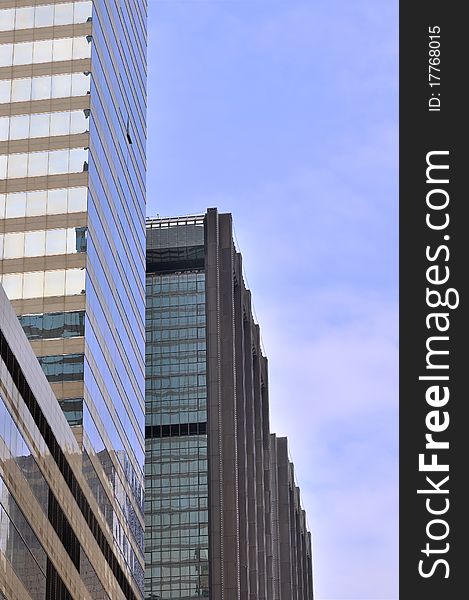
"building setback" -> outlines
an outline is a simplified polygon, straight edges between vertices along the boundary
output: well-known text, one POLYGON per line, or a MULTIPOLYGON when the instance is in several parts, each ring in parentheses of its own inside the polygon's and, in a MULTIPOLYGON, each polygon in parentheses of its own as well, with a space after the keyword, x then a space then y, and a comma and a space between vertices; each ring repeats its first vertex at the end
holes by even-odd
POLYGON ((234 245, 231 216, 210 208, 204 216, 147 220, 146 479, 145 509, 147 526, 145 537, 146 564, 145 599, 150 600, 176 598, 180 600, 203 596, 216 600, 309 600, 313 599, 311 543, 294 478, 293 468, 286 454, 286 439, 271 437, 269 422, 268 377, 267 360, 262 353, 259 327, 253 320, 250 293, 245 286, 242 273, 242 260, 234 245))
POLYGON ((143 598, 144 568, 143 542, 144 384, 146 66, 146 0, 0 0, 0 280, 81 448, 82 472, 104 519, 104 527, 111 540, 109 560, 123 571, 120 585, 126 597, 143 598))

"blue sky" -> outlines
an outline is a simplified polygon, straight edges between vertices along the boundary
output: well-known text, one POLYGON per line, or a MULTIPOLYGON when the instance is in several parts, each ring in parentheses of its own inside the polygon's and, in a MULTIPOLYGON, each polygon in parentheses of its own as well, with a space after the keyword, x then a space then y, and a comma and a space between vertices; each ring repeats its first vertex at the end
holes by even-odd
POLYGON ((385 600, 397 598, 397 65, 397 2, 388 0, 149 0, 148 171, 148 214, 166 216, 200 213, 213 206, 232 214, 269 361, 272 429, 281 435, 287 435, 314 540, 316 600, 385 600))

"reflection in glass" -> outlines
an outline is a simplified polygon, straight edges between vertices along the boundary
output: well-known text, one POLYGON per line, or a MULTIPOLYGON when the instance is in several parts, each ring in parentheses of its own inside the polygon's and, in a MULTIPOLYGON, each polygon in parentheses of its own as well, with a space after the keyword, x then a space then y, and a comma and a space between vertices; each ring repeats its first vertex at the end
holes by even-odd
POLYGON ((63 295, 65 290, 65 295, 74 295, 83 294, 85 290, 85 269, 71 269, 66 271, 62 270, 39 272, 15 273, 5 274, 1 276, 1 282, 10 300, 22 298, 33 298, 47 296, 63 295), (41 290, 40 288, 40 282, 44 282, 41 290))
POLYGON ((46 231, 33 231, 31 232, 25 232, 25 249, 24 254, 26 257, 43 256, 45 248, 46 231))
MULTIPOLYGON (((36 191, 32 192, 28 192, 27 195, 26 211, 25 216, 35 216, 42 215, 46 214, 47 192, 45 191, 36 191)), ((13 196, 13 194, 10 195, 13 196)))
POLYGON ((0 195, 0 218, 13 218, 66 213, 73 213, 86 211, 87 199, 87 188, 83 187, 76 188, 54 189, 46 191, 17 192, 0 195))
POLYGON ((91 46, 86 37, 81 36, 74 38, 65 38, 50 40, 37 40, 33 42, 20 42, 13 44, 0 44, 0 67, 15 65, 20 65, 35 64, 54 61, 89 58, 91 53, 91 46))
POLYGON ((0 80, 0 103, 18 102, 23 101, 67 97, 71 96, 73 97, 86 95, 90 90, 90 76, 83 73, 51 75, 37 77, 9 80, 0 80))
POLYGON ((66 229, 58 229, 56 230, 52 230, 47 232, 46 246, 46 255, 64 254, 66 251, 66 229))
POLYGON ((20 43, 13 44, 13 65, 18 65, 29 64, 33 62, 33 42, 24 42, 20 43))
POLYGON ((0 103, 9 103, 11 98, 11 80, 0 80, 0 103))
MULTIPOLYGON (((52 61, 52 56, 53 40, 38 40, 34 42, 33 55, 32 63, 46 63, 52 61)), ((19 64, 24 64, 23 62, 19 64)))
POLYGON ((14 102, 26 101, 30 99, 31 93, 31 78, 26 79, 16 79, 12 80, 12 84, 11 101, 14 102))
POLYGON ((84 23, 92 16, 92 2, 88 0, 86 1, 79 1, 74 3, 54 4, 32 7, 20 7, 16 8, 16 23, 15 20, 15 8, 0 10, 0 31, 6 31, 14 29, 25 29, 35 27, 49 27, 55 25, 66 25, 76 23, 84 23))
POLYGON ((67 111, 49 113, 45 113, 0 117, 0 140, 9 140, 43 137, 84 133, 89 130, 89 119, 86 115, 90 113, 83 110, 67 111))
MULTIPOLYGON (((47 174, 48 170, 48 164, 49 156, 57 153, 40 152, 36 152, 28 155, 11 155, 20 158, 28 158, 28 169, 27 176, 32 177, 39 176, 47 174)), ((10 165, 11 156, 9 159, 9 163, 10 165)), ((62 153, 67 151, 58 151, 62 153)))
POLYGON ((59 270, 57 271, 46 271, 45 274, 44 292, 44 296, 60 296, 64 295, 65 289, 65 270, 59 270))
POLYGON ((35 27, 45 27, 53 25, 54 13, 54 5, 47 5, 45 6, 35 6, 35 27))
POLYGON ((33 272, 24 274, 23 281, 23 298, 34 298, 43 296, 44 282, 44 272, 40 271, 41 272, 33 272))

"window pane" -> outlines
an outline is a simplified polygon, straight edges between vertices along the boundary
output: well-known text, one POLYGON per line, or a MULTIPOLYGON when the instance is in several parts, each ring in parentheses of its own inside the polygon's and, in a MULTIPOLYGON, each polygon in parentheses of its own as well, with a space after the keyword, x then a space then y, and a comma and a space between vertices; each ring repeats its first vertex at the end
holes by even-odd
POLYGON ((9 134, 10 118, 8 117, 1 117, 0 120, 0 140, 4 141, 8 140, 9 134))
POLYGON ((45 6, 36 6, 35 13, 35 26, 40 27, 53 26, 54 6, 52 5, 47 5, 45 6))
POLYGON ((30 132, 30 137, 45 137, 49 136, 49 131, 50 115, 47 113, 43 114, 37 114, 31 115, 30 132))
POLYGON ((87 203, 87 188, 72 188, 68 190, 68 212, 79 212, 86 211, 87 203))
POLYGON ((80 294, 84 292, 85 284, 85 269, 71 269, 66 271, 66 295, 80 294))
POLYGON ((29 137, 29 115, 11 116, 10 135, 10 139, 25 139, 29 137))
POLYGON ((86 117, 84 111, 72 111, 71 116, 70 133, 73 134, 85 133, 85 132, 89 131, 89 118, 86 117))
POLYGON ((67 195, 66 190, 62 189, 56 190, 49 190, 48 194, 47 207, 47 214, 58 214, 67 212, 67 195))
POLYGON ((8 169, 7 174, 9 178, 15 178, 26 177, 27 173, 27 160, 25 154, 14 154, 9 156, 8 161, 8 169))
POLYGON ((86 95, 86 93, 90 91, 90 76, 83 73, 74 73, 72 76, 72 89, 71 96, 77 96, 86 95))
POLYGON ((26 101, 30 99, 31 91, 31 78, 25 79, 16 79, 12 81, 12 96, 11 101, 14 102, 26 101))
POLYGON ((24 233, 9 233, 4 235, 4 258, 6 259, 17 258, 23 256, 24 246, 24 233))
POLYGON ((6 103, 10 102, 11 96, 11 80, 1 80, 0 83, 0 103, 6 103))
POLYGON ((30 257, 35 256, 43 256, 45 247, 45 231, 35 231, 31 232, 25 232, 25 247, 24 256, 30 257))
POLYGON ((71 74, 66 74, 64 75, 54 75, 52 78, 52 97, 55 98, 66 97, 70 96, 71 88, 71 74))
POLYGON ((34 7, 28 7, 24 8, 16 8, 16 18, 15 29, 25 29, 34 27, 34 7))
POLYGON ((70 127, 70 112, 62 112, 58 113, 52 113, 51 115, 50 136, 61 135, 65 135, 69 133, 70 127))
POLYGON ((44 296, 60 296, 64 295, 65 289, 65 270, 58 270, 56 271, 46 271, 45 275, 44 296))
POLYGON ((4 290, 7 295, 11 300, 21 298, 22 296, 22 287, 23 281, 22 274, 7 274, 2 276, 2 283, 4 290))
POLYGON ((82 23, 87 21, 92 15, 92 1, 87 1, 85 2, 76 2, 74 6, 74 23, 82 23))
MULTIPOLYGON (((41 176, 47 174, 48 157, 49 153, 47 152, 36 152, 29 155, 28 177, 41 176)), ((21 156, 25 159, 25 154, 21 156)))
POLYGON ((44 293, 44 272, 32 272, 24 274, 23 285, 23 298, 31 298, 42 297, 44 293))
POLYGON ((23 217, 25 216, 26 202, 26 193, 22 192, 18 193, 13 193, 7 194, 6 201, 6 218, 12 218, 23 217))
POLYGON ((91 53, 91 44, 87 41, 86 37, 78 37, 74 38, 73 45, 73 59, 77 59, 86 58, 90 57, 91 53))
POLYGON ((44 77, 36 77, 32 78, 32 87, 31 98, 32 100, 49 99, 51 96, 51 76, 46 76, 44 77))
POLYGON ((88 151, 83 149, 70 149, 70 172, 81 172, 87 169, 88 165, 87 161, 88 159, 88 151))
POLYGON ((0 219, 3 219, 5 215, 6 196, 5 194, 0 194, 0 219))
POLYGON ((56 230, 51 230, 47 231, 46 238, 46 255, 64 254, 66 251, 66 229, 58 229, 56 230))
POLYGON ((46 207, 47 191, 36 191, 27 193, 26 211, 26 216, 33 216, 42 215, 46 214, 46 207))
POLYGON ((69 3, 67 4, 56 4, 55 7, 54 25, 64 25, 73 23, 73 4, 69 3))
POLYGON ((15 11, 14 7, 9 9, 5 9, 0 11, 0 31, 6 31, 10 30, 14 28, 15 15, 15 11))
POLYGON ((28 64, 32 63, 33 49, 33 42, 14 43, 13 65, 19 65, 28 64))
POLYGON ((34 56, 33 63, 44 63, 52 61, 52 40, 41 40, 34 42, 34 56))
POLYGON ((0 155, 0 179, 6 179, 7 171, 7 155, 0 155))
POLYGON ((1 44, 0 47, 0 67, 7 66, 11 66, 12 62, 13 50, 13 45, 11 44, 1 44))
POLYGON ((66 38, 60 39, 53 40, 53 60, 56 61, 70 60, 72 57, 72 38, 66 38))
POLYGON ((60 150, 56 151, 50 152, 49 157, 49 163, 48 174, 55 174, 66 173, 68 170, 69 154, 69 150, 60 150))

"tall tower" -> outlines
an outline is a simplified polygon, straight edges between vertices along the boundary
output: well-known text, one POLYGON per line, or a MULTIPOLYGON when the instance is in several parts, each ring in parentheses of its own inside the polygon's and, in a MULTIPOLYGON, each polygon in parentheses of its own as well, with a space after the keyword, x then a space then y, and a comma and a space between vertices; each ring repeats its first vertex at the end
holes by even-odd
POLYGON ((268 366, 261 345, 259 327, 253 319, 250 293, 243 280, 241 256, 234 244, 231 216, 210 208, 205 215, 147 220, 146 395, 146 438, 145 511, 147 526, 145 533, 146 568, 145 577, 145 600, 189 600, 198 596, 217 600, 313 600, 310 544, 306 524, 285 445, 278 451, 269 425, 268 366), (277 467, 278 454, 286 464, 277 467), (293 492, 295 501, 287 502, 293 492))
POLYGON ((0 279, 82 450, 82 471, 112 534, 114 559, 121 565, 135 598, 143 594, 144 343, 145 263, 146 18, 146 0, 0 0, 0 279))

